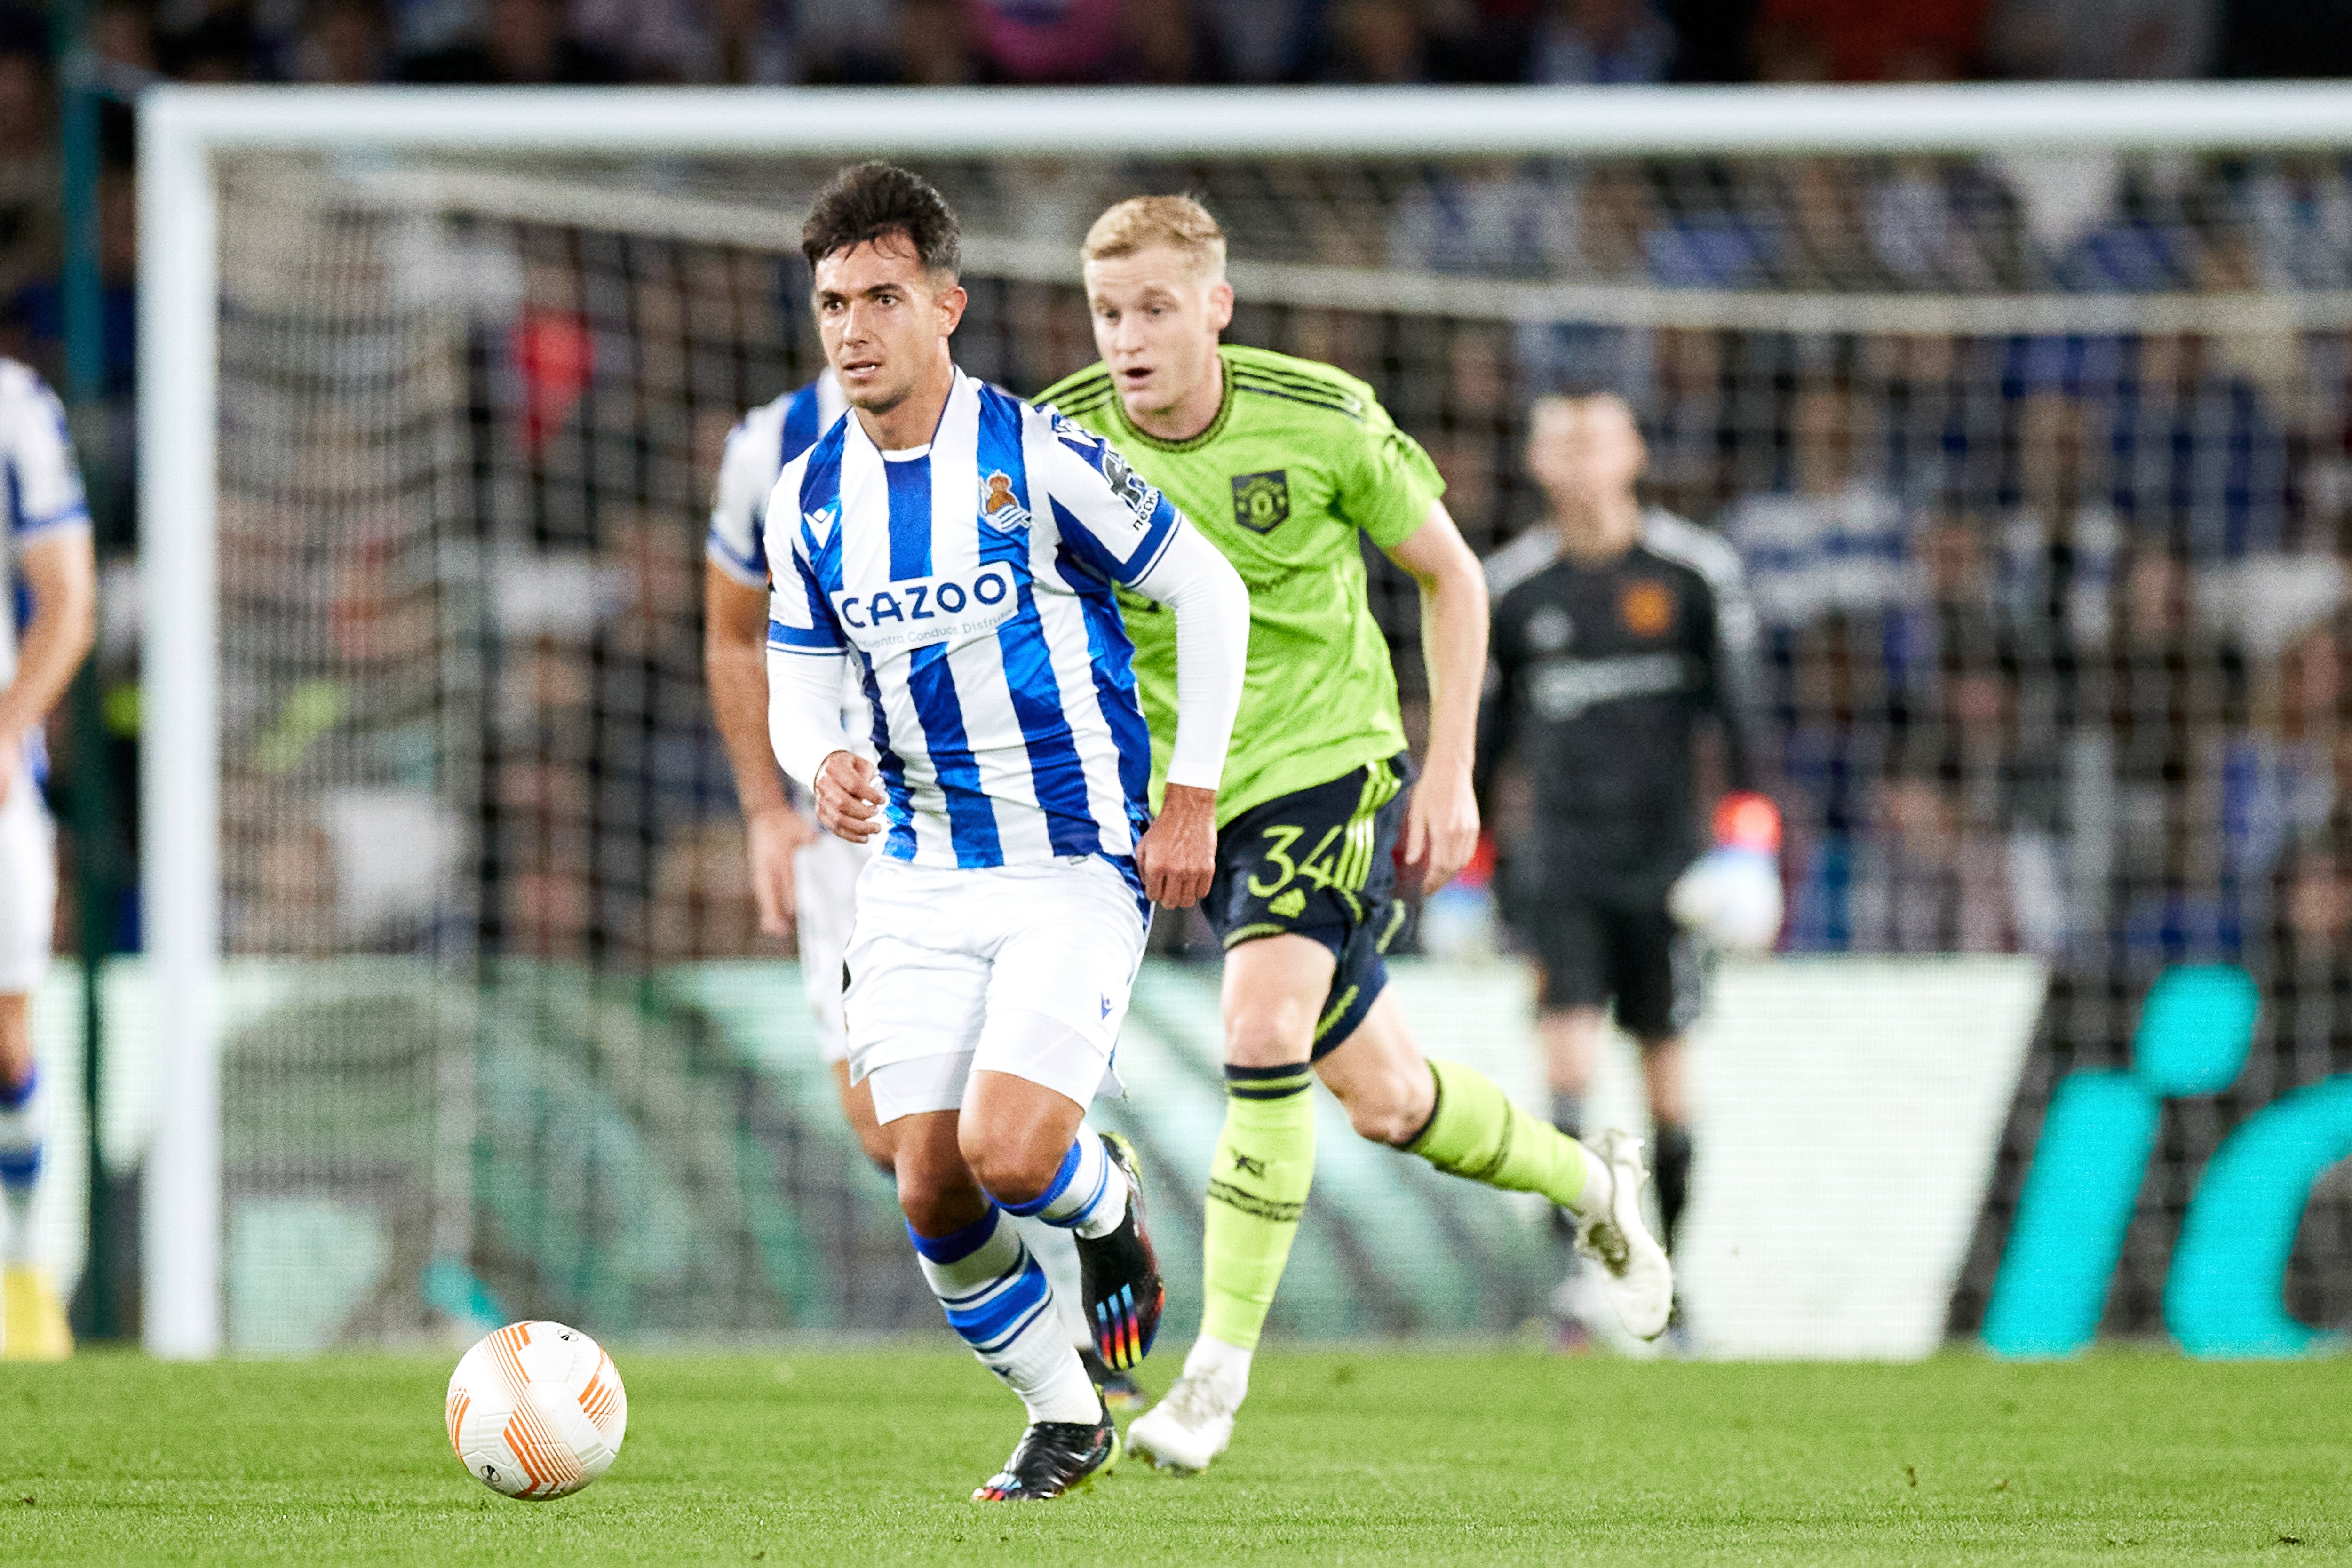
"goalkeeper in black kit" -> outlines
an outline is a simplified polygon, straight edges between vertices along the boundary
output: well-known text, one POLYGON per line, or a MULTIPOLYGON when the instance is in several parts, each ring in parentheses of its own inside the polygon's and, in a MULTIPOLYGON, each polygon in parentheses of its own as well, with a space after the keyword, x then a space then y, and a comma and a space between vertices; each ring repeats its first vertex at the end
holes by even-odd
MULTIPOLYGON (((1542 399, 1531 412, 1527 466, 1546 494, 1550 516, 1488 561, 1494 672, 1483 717, 1477 773, 1483 804, 1500 764, 1515 757, 1533 782, 1534 829, 1507 859, 1498 880, 1502 909, 1539 964, 1538 1020, 1557 1126, 1575 1137, 1608 1009, 1642 1048, 1664 1237, 1671 1249, 1687 1201, 1692 1155, 1683 1036, 1699 1008, 1699 946, 1765 952, 1777 941, 1781 919, 1778 810, 1753 787, 1752 697, 1755 688, 1755 620, 1734 550, 1719 537, 1636 499, 1648 454, 1629 405, 1614 395, 1542 399), (1716 847, 1703 855, 1698 840, 1697 733, 1710 720, 1720 731, 1727 792, 1713 808, 1716 847)), ((1572 1272, 1554 1302, 1565 1343, 1580 1344, 1589 1316, 1572 1272)))

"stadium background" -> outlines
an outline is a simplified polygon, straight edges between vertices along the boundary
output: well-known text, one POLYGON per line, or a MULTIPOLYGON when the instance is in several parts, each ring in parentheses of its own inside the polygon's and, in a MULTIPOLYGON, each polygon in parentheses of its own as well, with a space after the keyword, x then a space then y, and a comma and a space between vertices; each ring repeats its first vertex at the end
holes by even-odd
MULTIPOLYGON (((2002 1093, 1942 1312, 1952 1334, 1981 1330, 2052 1099, 2071 1073, 2130 1068, 2147 988, 2179 966, 2242 965, 2263 1001, 2240 1069, 2168 1096, 2098 1318, 2110 1333, 2155 1335, 2189 1204, 2217 1150, 2254 1115, 2337 1071, 2352 887, 2344 808, 2342 523, 2352 500, 2352 186, 2337 156, 1197 163, 932 163, 978 237, 966 365, 1027 392, 1092 357, 1066 257, 1098 205, 1137 188, 1198 189, 1255 273, 1234 334, 1354 370, 1438 458, 1465 531, 1485 551, 1536 518, 1516 453, 1532 395, 1609 384, 1631 396, 1654 443, 1655 498, 1740 543, 1768 628, 1772 790, 1790 815, 1790 955, 1988 955, 2049 989, 2016 1042, 1978 1041, 2002 1093), (1588 285, 1557 315, 1528 317, 1515 284, 1588 285)), ((621 1335, 926 1325, 885 1191, 854 1159, 805 1055, 791 975, 753 936, 723 760, 701 712, 696 557, 718 439, 737 413, 814 372, 790 221, 814 164, 346 167, 261 158, 228 167, 222 322, 225 938, 236 1000, 226 1059, 231 1342, 252 1350, 417 1337, 473 1316, 545 1311, 621 1335)), ((810 7, 730 37, 677 10, 525 3, 484 7, 99 7, 89 80, 126 96, 164 69, 195 80, 1438 81, 2326 74, 2352 46, 2289 7, 2150 8, 2122 28, 2101 7, 1924 7, 1900 37, 1827 5, 1305 6, 1086 7, 1040 34, 989 6, 810 7)), ((5 346, 72 387, 110 586, 99 670, 54 738, 78 905, 59 929, 107 960, 105 1267, 89 1273, 87 1326, 136 1324, 135 1192, 144 1107, 138 889, 131 143, 120 98, 101 108, 79 271, 68 268, 47 34, 17 16, 0 63, 0 121, 17 128, 5 346)), ((1532 1218, 1371 1160, 1328 1172, 1280 1324, 1295 1334, 1504 1331, 1536 1310, 1549 1275, 1532 1218), (1453 1222, 1460 1256, 1417 1274, 1380 1249, 1403 1202, 1453 1222)), ((1178 1112, 1206 1090, 1197 943, 1171 920, 1140 1009, 1167 1087, 1130 1110, 1175 1170, 1207 1139, 1178 1112)), ((1525 1054, 1518 971, 1486 956, 1476 893, 1432 910, 1417 985, 1472 1047, 1525 1054)), ((2352 1310, 2352 1187, 2330 1174, 2302 1212, 2284 1278, 2298 1319, 2328 1329, 2352 1310)), ((1769 1038, 1790 1054, 1885 990, 1810 968, 1818 1017, 1769 1038)), ((62 963, 41 1016, 62 1064, 76 1060, 78 969, 62 963)), ((1411 597, 1374 563, 1410 704, 1419 684, 1411 597)), ((1933 1108, 1943 1086, 1925 1076, 1861 1112, 1933 1108)), ((53 1227, 79 1235, 79 1194, 58 1181, 53 1227)))

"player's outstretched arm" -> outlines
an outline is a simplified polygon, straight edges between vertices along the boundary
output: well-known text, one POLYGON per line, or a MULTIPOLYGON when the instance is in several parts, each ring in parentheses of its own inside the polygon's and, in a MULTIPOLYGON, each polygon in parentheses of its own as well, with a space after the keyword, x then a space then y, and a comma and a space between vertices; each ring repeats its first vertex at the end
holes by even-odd
POLYGON ((1147 895, 1166 908, 1188 908, 1206 896, 1214 872, 1216 795, 1246 678, 1249 602, 1246 587, 1226 558, 1187 523, 1180 522, 1149 571, 1132 584, 1137 591, 1169 606, 1175 617, 1178 644, 1177 722, 1161 811, 1139 847, 1138 859, 1147 895))
MULTIPOLYGON (((63 695, 93 643, 95 625, 96 577, 92 540, 87 526, 61 527, 22 542, 18 565, 32 598, 32 617, 23 635, 16 677, 0 695, 0 760, 18 756, 26 736, 46 720, 63 695)), ((4 802, 16 769, 0 761, 0 802, 4 802)))
POLYGON ((768 733, 767 627, 769 597, 765 588, 748 585, 714 564, 705 564, 705 668, 714 721, 727 752, 747 830, 751 878, 762 931, 781 936, 796 914, 793 854, 815 836, 807 820, 789 805, 781 784, 768 733))
POLYGON ((1422 777, 1415 787, 1405 824, 1403 848, 1407 873, 1420 872, 1424 892, 1433 892, 1454 878, 1474 854, 1480 825, 1474 784, 1479 705, 1486 663, 1489 607, 1484 572, 1441 501, 1433 501, 1424 521, 1387 552, 1415 580, 1422 593, 1423 646, 1430 689, 1430 739, 1422 777))

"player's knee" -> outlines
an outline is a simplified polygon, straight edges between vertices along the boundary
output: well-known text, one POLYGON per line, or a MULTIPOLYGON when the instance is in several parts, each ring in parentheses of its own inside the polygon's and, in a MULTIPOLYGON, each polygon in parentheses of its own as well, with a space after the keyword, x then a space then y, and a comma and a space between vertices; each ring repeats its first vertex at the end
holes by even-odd
POLYGON ((902 1168, 897 1172, 898 1201, 902 1213, 916 1233, 928 1236, 945 1235, 960 1227, 961 1221, 951 1184, 920 1176, 911 1176, 902 1168))
POLYGON ((1034 1201, 1053 1184, 1067 1151, 1038 1141, 992 1138, 968 1120, 963 1127, 962 1153, 979 1185, 1000 1203, 1024 1204, 1034 1201))
POLYGON ((29 1026, 28 998, 25 993, 0 994, 0 1084, 12 1086, 31 1076, 35 1060, 29 1026))
POLYGON ((1314 1005, 1293 998, 1281 997, 1244 1002, 1230 1010, 1225 1020, 1226 1061, 1238 1066, 1274 1067, 1306 1060, 1312 1047, 1317 1016, 1314 1005))
POLYGON ((984 1210, 984 1202, 971 1173, 949 1162, 903 1155, 894 1163, 900 1211, 919 1234, 929 1236, 944 1235, 975 1220, 984 1210))
POLYGON ((1427 1069, 1423 1068, 1418 1087, 1410 1073, 1401 1070, 1361 1074, 1332 1086, 1355 1133, 1368 1140, 1400 1146, 1410 1143, 1427 1123, 1433 1106, 1433 1095, 1427 1083, 1427 1069))

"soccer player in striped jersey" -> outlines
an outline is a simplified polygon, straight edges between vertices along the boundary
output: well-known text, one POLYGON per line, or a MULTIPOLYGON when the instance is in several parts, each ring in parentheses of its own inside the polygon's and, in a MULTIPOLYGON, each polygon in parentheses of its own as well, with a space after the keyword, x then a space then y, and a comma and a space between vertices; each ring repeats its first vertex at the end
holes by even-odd
POLYGON ((1116 1427, 1055 1317, 1051 1284, 1003 1214, 1034 1215, 1077 1236, 1086 1307, 1106 1361, 1131 1366, 1150 1346, 1163 1294, 1130 1147, 1082 1131, 1087 1104, 1107 1087, 1152 901, 1185 908, 1207 891, 1213 869, 1217 785, 1242 689, 1249 615, 1241 580, 1172 505, 1096 437, 961 374, 948 347, 963 309, 957 222, 937 192, 906 170, 874 163, 845 170, 816 198, 802 233, 825 353, 853 411, 783 469, 765 510, 771 574, 770 736, 784 772, 811 787, 825 830, 884 846, 861 876, 845 1002, 852 1079, 866 1083, 891 1146, 909 1234, 951 1326, 1024 1400, 1031 1423, 1003 1469, 973 1493, 979 1501, 1048 1499, 1108 1469, 1119 1452, 1116 1427), (1183 634, 1163 809, 1147 808, 1151 752, 1113 585, 1163 604, 1183 634), (843 731, 839 695, 845 668, 858 672, 872 712, 871 759, 843 731))
POLYGON ((29 994, 50 962, 57 885, 53 826, 44 806, 42 727, 93 643, 96 575, 89 515, 58 401, 32 370, 14 361, 0 359, 0 475, 5 475, 5 528, 0 528, 0 590, 16 578, 27 592, 30 614, 19 631, 13 596, 0 593, 0 1198, 5 1198, 5 1235, 0 1237, 0 1349, 16 1359, 61 1359, 71 1352, 71 1338, 53 1287, 40 1269, 33 1211, 49 1116, 30 1033, 29 994))
MULTIPOLYGON (((803 981, 818 1026, 820 1053, 835 1078, 845 1116, 868 1158, 887 1168, 890 1149, 873 1119, 869 1094, 849 1079, 841 1016, 841 967, 864 850, 820 831, 788 796, 768 742, 766 652, 770 576, 764 540, 765 502, 784 466, 815 443, 847 408, 837 384, 827 374, 748 413, 729 435, 720 463, 706 547, 705 667, 715 723, 727 748, 746 826, 751 882, 761 930, 773 937, 795 929, 803 981)), ((869 728, 862 689, 845 679, 842 698, 843 723, 853 734, 869 728)))
MULTIPOLYGON (((876 1121, 869 1088, 851 1080, 842 1009, 844 961, 855 914, 856 880, 878 844, 860 845, 818 830, 805 812, 808 798, 788 799, 768 738, 766 657, 770 579, 764 536, 766 503, 782 469, 838 422, 847 406, 836 381, 829 373, 746 414, 730 434, 719 466, 705 552, 705 665, 715 722, 726 745, 746 824, 751 876, 761 929, 773 937, 791 925, 797 942, 803 983, 817 1024, 819 1054, 835 1078, 844 1115, 866 1155, 887 1173, 894 1169, 890 1139, 876 1121)), ((1025 1218, 1019 1226, 1053 1281, 1066 1323, 1106 1402, 1121 1413, 1139 1408, 1143 1397, 1130 1373, 1102 1362, 1078 1303, 1080 1266, 1069 1234, 1025 1218)), ((859 680, 844 679, 841 721, 870 758, 871 713, 859 680)))
MULTIPOLYGON (((1502 1188, 1538 1192, 1575 1213, 1630 1331, 1647 1339, 1664 1331, 1671 1303, 1670 1268, 1639 1216, 1640 1146, 1611 1133, 1592 1151, 1528 1114, 1472 1068, 1424 1058, 1386 984, 1383 952, 1398 923, 1392 853, 1402 832, 1405 868, 1433 891, 1467 862, 1479 829, 1471 776, 1489 614, 1482 572, 1439 500, 1444 485, 1422 447, 1396 427, 1365 384, 1330 366, 1218 342, 1233 313, 1223 231, 1191 198, 1150 195, 1115 205, 1089 230, 1081 255, 1099 363, 1045 392, 1040 400, 1102 435, 1183 509, 1239 570, 1252 595, 1248 682, 1218 802, 1217 873, 1204 910, 1224 945, 1223 1024, 1229 1104, 1204 1202, 1204 1313, 1200 1335, 1167 1398, 1135 1422, 1129 1441, 1160 1464, 1200 1469, 1228 1446, 1255 1351, 1307 1195, 1314 1164, 1313 1079, 1319 1074, 1361 1136, 1419 1154, 1439 1169, 1502 1188), (1427 763, 1412 793, 1393 670, 1368 602, 1360 534, 1383 550, 1422 586, 1432 709, 1427 763)), ((1177 629, 1155 605, 1122 595, 1158 765, 1166 765, 1177 629)))

